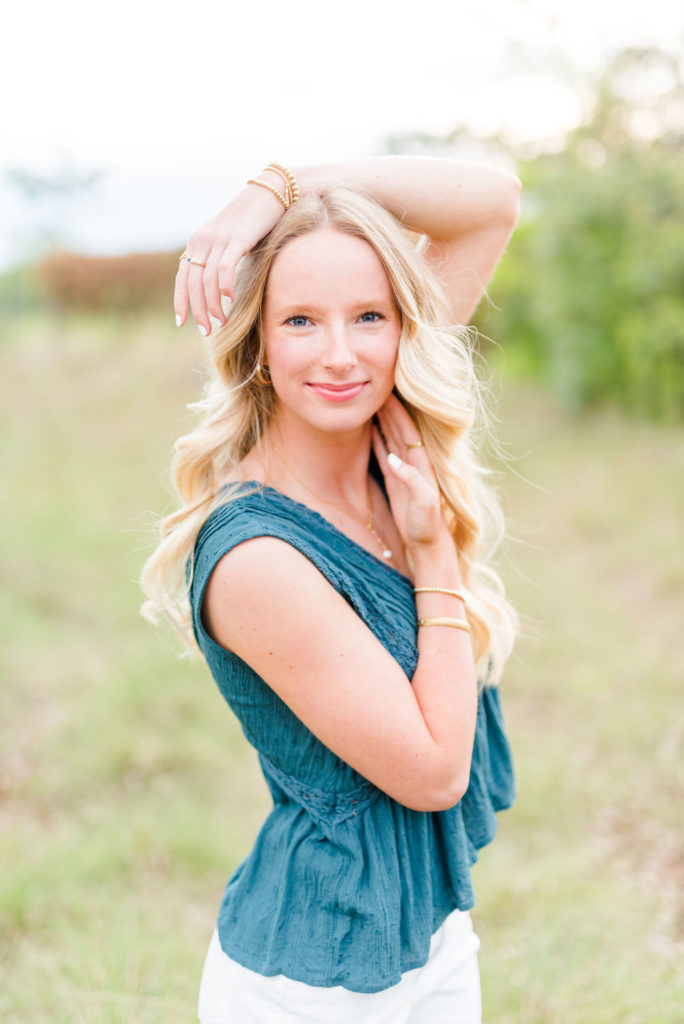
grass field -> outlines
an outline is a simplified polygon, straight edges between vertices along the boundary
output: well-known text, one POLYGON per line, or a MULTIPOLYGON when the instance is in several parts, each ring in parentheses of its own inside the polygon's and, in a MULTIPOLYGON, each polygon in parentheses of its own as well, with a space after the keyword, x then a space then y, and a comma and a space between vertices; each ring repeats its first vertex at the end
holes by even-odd
MULTIPOLYGON (((136 578, 151 541, 150 524, 170 503, 165 477, 172 440, 184 427, 184 403, 198 396, 198 344, 189 330, 173 334, 147 322, 47 324, 39 319, 0 327, 4 531, 0 719, 0 1019, 11 1024, 172 1024, 193 1021, 201 966, 225 879, 247 850, 269 802, 252 755, 202 663, 177 659, 175 639, 139 619, 136 578)), ((498 478, 513 534, 501 572, 525 618, 525 631, 502 684, 508 724, 516 756, 519 794, 515 808, 501 817, 499 835, 475 869, 485 1016, 487 1024, 673 1024, 683 1019, 684 888, 681 669, 684 650, 684 448, 679 430, 630 421, 607 409, 570 420, 530 383, 510 381, 501 399, 499 435, 513 458, 498 478)))

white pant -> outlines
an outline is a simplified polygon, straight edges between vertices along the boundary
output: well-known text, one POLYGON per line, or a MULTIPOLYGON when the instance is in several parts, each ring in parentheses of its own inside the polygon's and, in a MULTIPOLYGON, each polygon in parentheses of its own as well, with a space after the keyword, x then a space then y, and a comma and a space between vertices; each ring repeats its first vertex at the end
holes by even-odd
POLYGON ((314 987, 282 976, 264 977, 236 963, 223 952, 215 931, 210 944, 200 986, 198 1014, 201 1024, 387 1024, 481 1024, 481 1002, 477 952, 480 942, 473 930, 469 912, 454 911, 432 937, 428 961, 424 966, 405 973, 396 985, 377 993, 357 993, 341 987, 314 987))

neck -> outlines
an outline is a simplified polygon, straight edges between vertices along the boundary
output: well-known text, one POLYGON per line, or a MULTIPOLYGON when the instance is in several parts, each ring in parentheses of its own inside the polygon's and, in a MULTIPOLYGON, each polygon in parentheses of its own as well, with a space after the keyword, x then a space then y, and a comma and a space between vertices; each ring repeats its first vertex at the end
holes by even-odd
POLYGON ((289 430, 278 418, 272 420, 255 454, 265 483, 313 508, 362 545, 369 534, 373 539, 369 546, 375 554, 389 561, 400 547, 398 535, 391 543, 392 534, 396 532, 391 523, 382 522, 382 513, 375 511, 368 473, 371 448, 371 422, 354 431, 330 433, 314 431, 297 421, 289 430), (364 537, 358 534, 359 527, 364 537))
POLYGON ((289 491, 303 488, 323 500, 348 504, 357 509, 366 509, 368 497, 368 469, 371 445, 370 423, 348 433, 325 433, 306 429, 306 425, 285 425, 276 419, 269 425, 261 445, 262 460, 266 476, 277 488, 289 491))

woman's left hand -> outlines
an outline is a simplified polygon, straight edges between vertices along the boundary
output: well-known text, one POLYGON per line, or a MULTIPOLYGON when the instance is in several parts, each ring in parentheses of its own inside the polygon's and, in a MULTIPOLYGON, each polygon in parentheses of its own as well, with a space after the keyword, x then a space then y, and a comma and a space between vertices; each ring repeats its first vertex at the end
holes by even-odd
POLYGON ((433 467, 420 438, 415 424, 396 395, 391 395, 377 414, 380 430, 373 426, 373 442, 374 450, 383 474, 393 516, 403 544, 411 551, 441 543, 449 536, 441 511, 441 496, 433 467))

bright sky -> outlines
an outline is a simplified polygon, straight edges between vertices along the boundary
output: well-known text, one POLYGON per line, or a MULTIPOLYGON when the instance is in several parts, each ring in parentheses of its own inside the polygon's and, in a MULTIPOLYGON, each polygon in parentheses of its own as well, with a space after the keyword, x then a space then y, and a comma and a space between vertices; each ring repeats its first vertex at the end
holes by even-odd
MULTIPOLYGON (((294 164, 378 153, 388 134, 413 130, 444 132, 465 121, 480 131, 505 127, 522 139, 552 138, 579 118, 587 95, 587 75, 621 47, 652 43, 681 51, 684 43, 684 8, 670 0, 481 0, 477 3, 454 0, 345 0, 345 4, 311 0, 182 0, 121 0, 104 6, 89 0, 25 0, 6 11, 0 86, 3 101, 0 176, 8 166, 49 173, 66 161, 83 170, 102 168, 106 175, 89 199, 62 211, 60 228, 72 243, 103 249, 182 245, 188 231, 238 190, 245 178, 273 159, 294 164)), ((8 246, 16 248, 30 235, 28 206, 5 187, 0 190, 0 217, 9 216, 8 246)))

